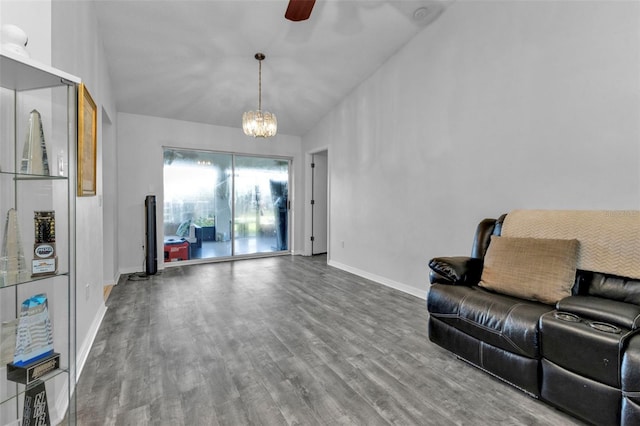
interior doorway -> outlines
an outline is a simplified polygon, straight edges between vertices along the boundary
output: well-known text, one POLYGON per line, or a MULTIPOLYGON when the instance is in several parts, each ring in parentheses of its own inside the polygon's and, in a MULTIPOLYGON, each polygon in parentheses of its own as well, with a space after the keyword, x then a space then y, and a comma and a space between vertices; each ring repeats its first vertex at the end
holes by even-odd
POLYGON ((311 186, 312 190, 311 197, 311 255, 327 253, 328 238, 328 151, 325 150, 311 154, 311 178, 312 182, 311 186))

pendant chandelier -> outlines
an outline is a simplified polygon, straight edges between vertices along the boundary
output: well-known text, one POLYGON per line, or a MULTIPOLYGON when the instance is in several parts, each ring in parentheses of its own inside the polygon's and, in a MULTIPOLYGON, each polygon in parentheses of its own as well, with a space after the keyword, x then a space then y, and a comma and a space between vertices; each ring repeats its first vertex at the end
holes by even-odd
POLYGON ((271 112, 262 111, 261 104, 261 76, 262 62, 265 58, 264 53, 256 53, 255 57, 259 62, 259 85, 258 110, 245 112, 243 114, 243 129, 245 134, 249 136, 266 138, 276 135, 277 129, 277 120, 275 114, 269 113, 271 112))

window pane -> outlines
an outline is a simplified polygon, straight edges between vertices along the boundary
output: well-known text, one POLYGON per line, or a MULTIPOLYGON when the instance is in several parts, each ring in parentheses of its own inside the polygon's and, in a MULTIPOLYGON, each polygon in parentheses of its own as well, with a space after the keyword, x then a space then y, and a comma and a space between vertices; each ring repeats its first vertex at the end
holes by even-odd
POLYGON ((262 253, 288 250, 288 174, 289 164, 287 160, 267 158, 237 156, 235 162, 235 225, 234 230, 235 254, 247 254, 262 253))
POLYGON ((231 219, 231 155, 200 151, 164 149, 164 251, 165 261, 174 261, 215 257, 231 255, 230 227, 231 219))

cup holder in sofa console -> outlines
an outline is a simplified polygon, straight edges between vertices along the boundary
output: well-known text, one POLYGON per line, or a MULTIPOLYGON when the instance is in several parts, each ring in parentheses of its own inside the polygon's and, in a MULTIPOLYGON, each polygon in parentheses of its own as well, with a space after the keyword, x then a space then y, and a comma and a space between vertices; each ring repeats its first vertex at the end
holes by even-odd
POLYGON ((615 334, 619 334, 623 331, 621 329, 613 325, 601 322, 589 322, 590 327, 599 331, 609 333, 615 334))
POLYGON ((563 321, 572 322, 580 322, 581 320, 579 316, 566 312, 554 312, 554 314, 553 314, 555 318, 563 321))
MULTIPOLYGON (((619 334, 623 331, 620 328, 610 324, 602 322, 592 321, 584 321, 592 328, 599 331, 609 333, 615 334, 619 334)), ((571 313, 558 311, 553 314, 555 318, 563 321, 577 323, 582 321, 580 317, 571 313)))

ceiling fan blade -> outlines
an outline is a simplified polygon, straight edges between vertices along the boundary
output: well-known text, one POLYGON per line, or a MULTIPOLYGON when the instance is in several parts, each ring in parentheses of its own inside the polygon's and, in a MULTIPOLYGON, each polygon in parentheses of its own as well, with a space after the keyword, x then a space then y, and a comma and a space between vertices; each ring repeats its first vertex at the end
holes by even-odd
POLYGON ((290 0, 285 14, 285 18, 292 21, 301 21, 306 20, 309 18, 316 0, 290 0))

